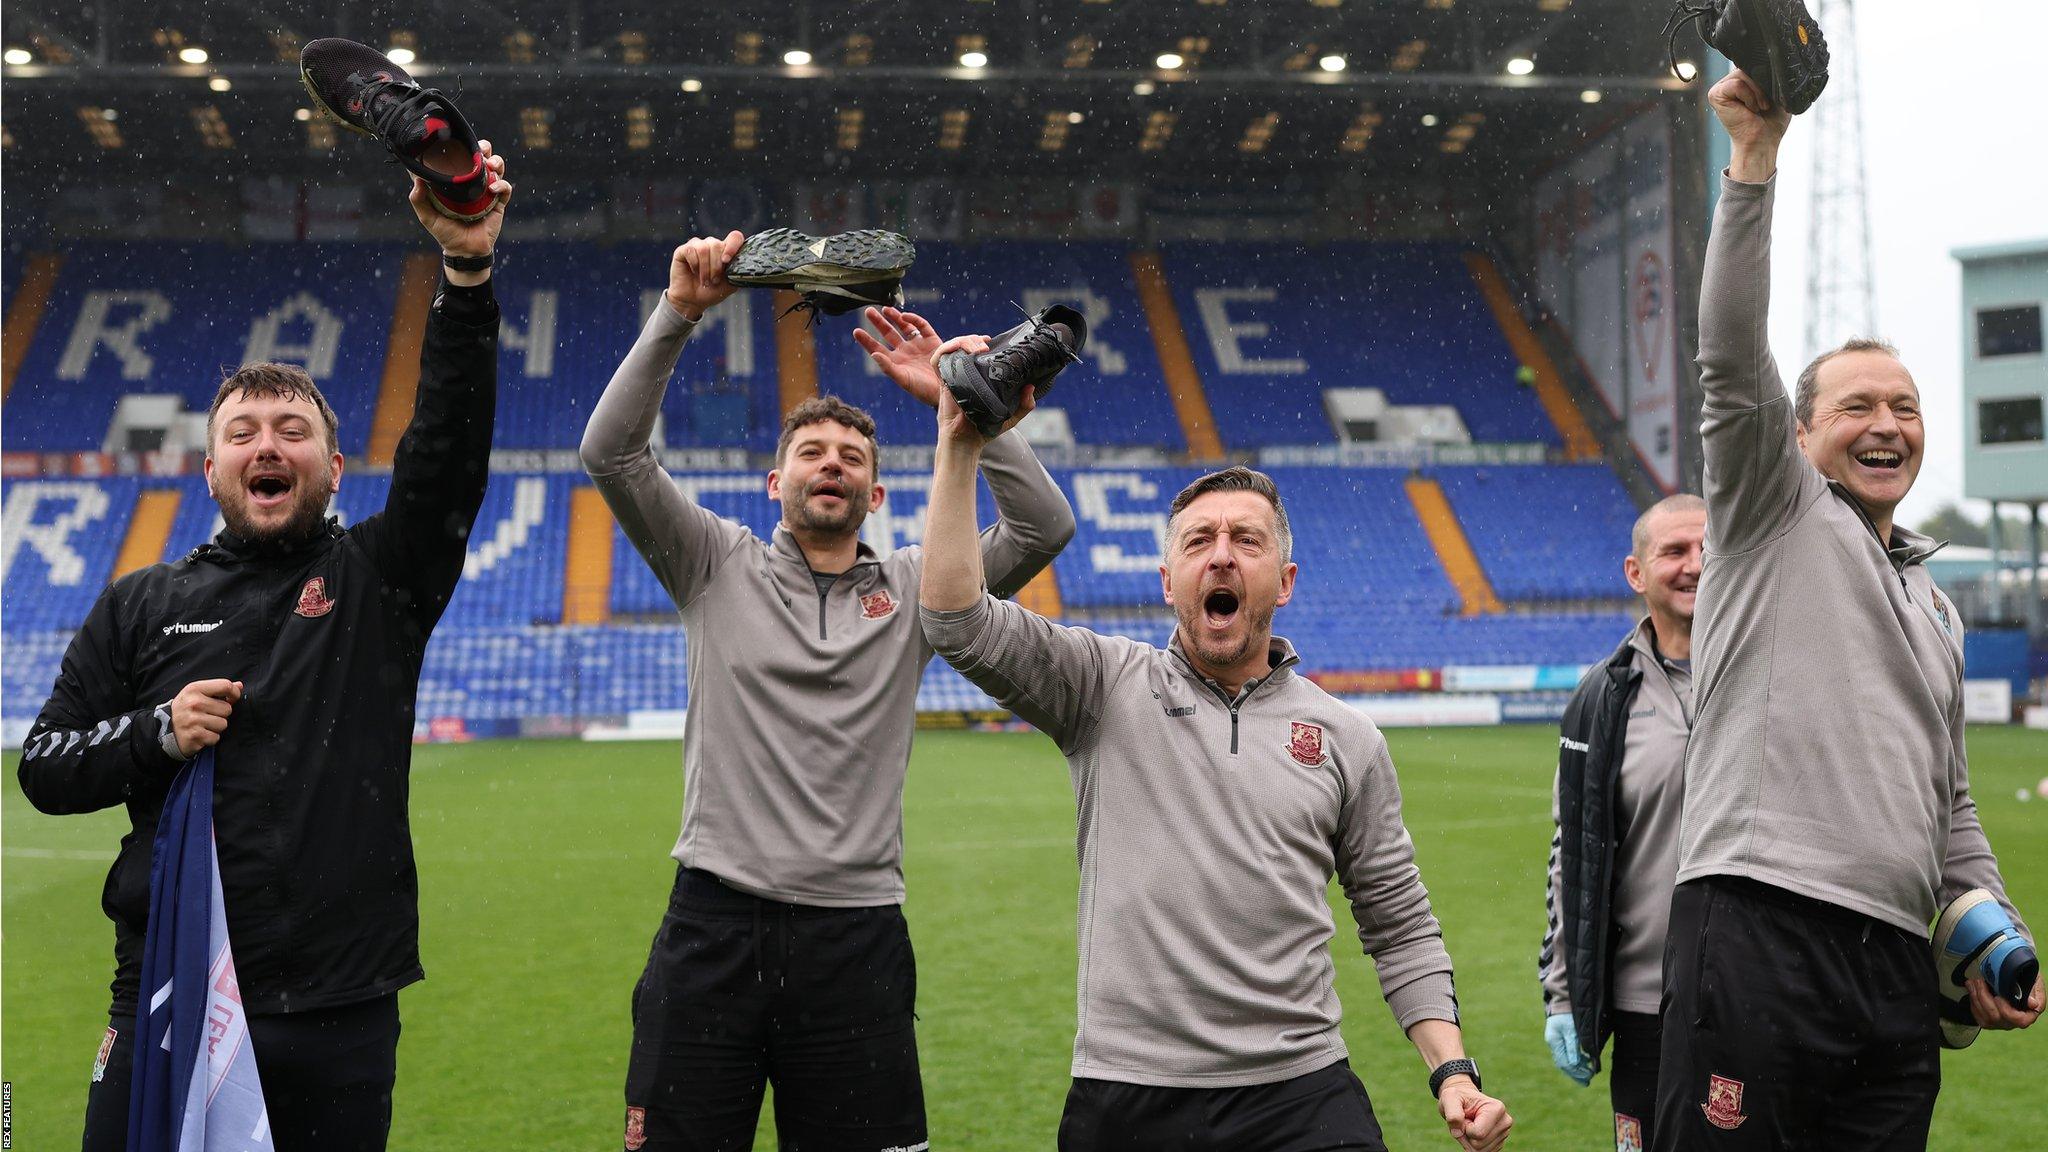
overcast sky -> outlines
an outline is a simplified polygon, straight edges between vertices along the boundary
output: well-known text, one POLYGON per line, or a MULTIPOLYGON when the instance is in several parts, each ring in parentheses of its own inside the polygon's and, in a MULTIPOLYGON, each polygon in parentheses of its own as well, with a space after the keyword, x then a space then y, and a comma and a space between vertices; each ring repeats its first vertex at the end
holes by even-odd
MULTIPOLYGON (((1960 499, 1963 490, 1961 372, 1964 351, 1959 267, 1949 254, 1955 247, 2048 238, 2048 93, 2039 76, 2040 55, 2048 41, 2048 4, 2038 0, 1876 0, 1856 5, 1869 207, 1879 332, 1894 341, 1921 389, 1928 428, 1926 458, 1916 486, 1900 510, 1900 522, 1915 525, 1944 503, 1960 499)), ((1774 238, 1772 344, 1789 382, 1805 358, 1803 336, 1812 146, 1811 111, 1794 122, 1783 149, 1774 238)))

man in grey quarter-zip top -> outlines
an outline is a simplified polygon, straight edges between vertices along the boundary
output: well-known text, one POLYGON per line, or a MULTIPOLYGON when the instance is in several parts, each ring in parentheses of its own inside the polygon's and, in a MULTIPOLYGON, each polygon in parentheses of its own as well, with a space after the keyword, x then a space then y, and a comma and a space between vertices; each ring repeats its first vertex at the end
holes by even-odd
MULTIPOLYGON (((685 339, 707 311, 736 290, 724 275, 744 238, 694 239, 674 251, 667 288, 592 414, 581 458, 616 518, 676 603, 689 641, 684 807, 675 888, 634 997, 624 1145, 629 1151, 750 1149, 766 1084, 773 1082, 777 1128, 783 1149, 916 1152, 928 1146, 914 1028, 915 966, 901 905, 902 796, 921 674, 932 653, 915 608, 922 552, 913 546, 880 556, 859 538, 868 510, 883 499, 872 419, 834 397, 808 400, 787 415, 766 489, 783 514, 770 542, 688 500, 660 466, 649 439, 685 339)), ((1074 531, 1071 508, 1019 435, 1003 436, 983 467, 1002 519, 980 542, 994 593, 1012 595, 1050 562, 1074 531)), ((905 390, 931 404, 943 389, 928 357, 940 340, 923 319, 892 309, 867 311, 881 338, 859 333, 861 347, 905 390)))
POLYGON ((1478 1152, 1501 1148, 1513 1123, 1502 1104, 1481 1092, 1478 1067, 1464 1055, 1450 962, 1401 817, 1399 786, 1383 737, 1368 719, 1298 674, 1293 646, 1272 634, 1272 613, 1290 597, 1296 575, 1286 514, 1270 477, 1239 467, 1191 483, 1171 505, 1161 583, 1179 624, 1167 649, 1060 625, 983 592, 983 550, 975 547, 974 473, 986 441, 949 395, 942 397, 920 603, 926 630, 938 652, 975 683, 1052 738, 1068 759, 1078 803, 1078 1021, 1070 1088, 1057 1142, 1063 1152, 1203 1147, 1259 1152, 1386 1148, 1340 1033, 1327 882, 1340 877, 1390 1010, 1422 1056, 1441 1115, 1462 1147, 1478 1152))
MULTIPOLYGON (((1961 621, 1923 563, 1940 545, 1892 522, 1920 467, 1924 438, 1917 386, 1892 348, 1858 339, 1814 359, 1788 397, 1767 344, 1771 219, 1777 151, 1789 121, 1739 69, 1715 85, 1708 100, 1732 143, 1701 285, 1700 351, 1707 535, 1695 630, 1697 716, 1687 756, 1679 864, 1668 929, 1655 1149, 1924 1148, 1940 1079, 1938 992, 1928 933, 1939 905, 1971 889, 1987 889, 2012 911, 1969 790, 1963 738, 1961 621)), ((2038 982, 2024 1007, 1998 1002, 1978 980, 1970 991, 1977 1022, 1988 1029, 2030 1026, 2043 1006, 2038 982)))

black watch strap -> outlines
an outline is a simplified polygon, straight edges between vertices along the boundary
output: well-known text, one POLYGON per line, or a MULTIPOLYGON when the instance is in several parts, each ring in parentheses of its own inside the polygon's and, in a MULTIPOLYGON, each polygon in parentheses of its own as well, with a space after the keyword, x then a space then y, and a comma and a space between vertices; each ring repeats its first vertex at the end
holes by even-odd
POLYGON ((493 263, 493 255, 488 253, 474 256, 464 256, 450 255, 443 253, 442 262, 449 269, 462 272, 479 272, 490 268, 493 263))
POLYGON ((1483 1088, 1477 1064, 1472 1059, 1460 1057, 1448 1060, 1436 1067, 1432 1072, 1429 1079, 1430 1094, 1433 1099, 1439 1097, 1443 1083, 1452 1076, 1462 1074, 1470 1077, 1476 1088, 1483 1088))

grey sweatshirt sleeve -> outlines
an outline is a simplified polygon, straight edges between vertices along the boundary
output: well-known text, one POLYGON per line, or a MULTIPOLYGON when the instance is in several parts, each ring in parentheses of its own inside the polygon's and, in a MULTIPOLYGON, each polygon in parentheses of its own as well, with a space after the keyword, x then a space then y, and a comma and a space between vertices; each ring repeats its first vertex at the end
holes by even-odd
POLYGON ((1749 184, 1725 177, 1705 260, 1701 292, 1699 364, 1703 394, 1702 429, 1709 549, 1723 554, 1747 551, 1775 537, 1794 521, 1797 509, 1826 485, 1797 447, 1795 409, 1768 346, 1771 236, 1775 183, 1749 184))
POLYGON ((661 466, 650 442, 664 395, 684 343, 694 326, 663 297, 650 314, 638 339, 618 367, 592 413, 580 446, 580 459, 616 519, 681 610, 708 585, 723 563, 750 534, 744 527, 725 520, 686 499, 661 466))
POLYGON ((1064 754, 1071 755, 1095 739, 1116 663, 1110 649, 1130 642, 1056 624, 1014 603, 985 594, 976 604, 953 612, 920 608, 925 635, 939 655, 989 695, 1052 738, 1064 754))
POLYGON ((1075 517, 1067 500, 1020 434, 1013 430, 991 441, 982 452, 981 469, 995 501, 998 521, 980 535, 986 585, 997 597, 1006 599, 1016 594, 1054 559, 1075 533, 1075 517))
POLYGON ((1952 803, 1949 834, 1937 902, 1941 907, 1968 890, 1981 887, 1994 894, 2012 918, 2021 933, 2031 942, 2036 939, 2008 897, 1996 859, 1981 824, 1976 806, 1968 785, 1966 752, 1959 718, 1955 740, 1958 769, 1952 803))
POLYGON ((1365 766, 1347 788, 1336 840, 1336 872, 1349 899, 1363 948, 1372 957, 1382 992, 1399 1026, 1404 1030, 1426 1019, 1458 1020, 1451 961, 1416 863, 1412 840, 1402 820, 1399 785, 1383 735, 1372 732, 1373 747, 1361 750, 1365 766))
POLYGON ((1539 973, 1546 1015, 1571 1012, 1567 978, 1567 950, 1563 936, 1562 916, 1566 906, 1561 857, 1562 828, 1558 778, 1554 776, 1552 813, 1553 827, 1547 870, 1546 926, 1539 954, 1539 973))

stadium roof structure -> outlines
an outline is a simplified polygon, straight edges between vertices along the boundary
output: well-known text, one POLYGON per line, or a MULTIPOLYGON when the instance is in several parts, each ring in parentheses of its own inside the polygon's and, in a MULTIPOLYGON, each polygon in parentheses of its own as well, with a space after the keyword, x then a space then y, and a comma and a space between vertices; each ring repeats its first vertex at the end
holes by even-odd
POLYGON ((472 0, 456 5, 378 1, 333 5, 275 0, 164 0, 146 5, 10 0, 0 12, 7 94, 5 163, 99 179, 127 172, 312 174, 332 168, 336 132, 306 110, 295 64, 304 41, 333 34, 412 53, 411 72, 457 95, 470 120, 519 150, 523 170, 558 168, 609 173, 706 171, 845 176, 1059 174, 1200 177, 1331 171, 1424 175, 1480 169, 1508 175, 1542 166, 1625 108, 1680 87, 1667 71, 1661 6, 1630 0, 743 0, 684 6, 640 0, 472 0))

